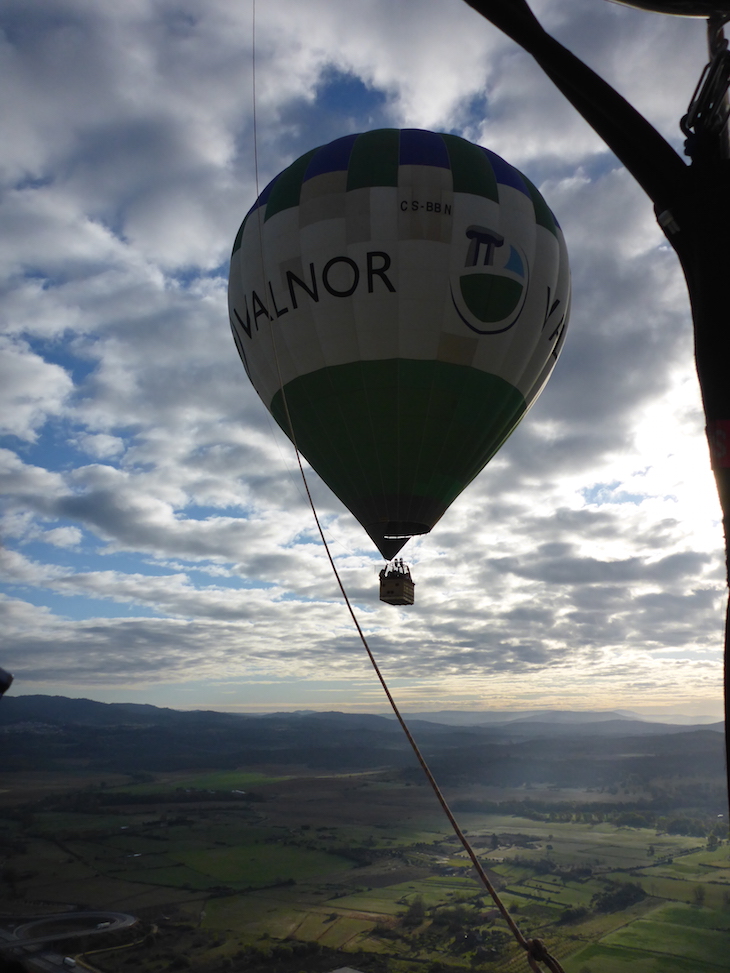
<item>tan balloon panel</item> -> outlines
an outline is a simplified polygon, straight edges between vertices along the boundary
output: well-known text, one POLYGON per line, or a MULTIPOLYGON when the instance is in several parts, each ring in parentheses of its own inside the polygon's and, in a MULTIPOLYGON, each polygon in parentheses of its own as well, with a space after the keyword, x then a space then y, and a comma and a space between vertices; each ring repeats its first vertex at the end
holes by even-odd
POLYGON ((545 385, 562 346, 569 313, 570 279, 563 235, 546 203, 527 179, 492 152, 454 136, 414 130, 382 130, 341 138, 298 159, 266 188, 240 227, 231 261, 229 304, 234 339, 250 379, 267 407, 312 465, 360 521, 385 557, 393 557, 410 536, 428 531, 505 440, 545 385))

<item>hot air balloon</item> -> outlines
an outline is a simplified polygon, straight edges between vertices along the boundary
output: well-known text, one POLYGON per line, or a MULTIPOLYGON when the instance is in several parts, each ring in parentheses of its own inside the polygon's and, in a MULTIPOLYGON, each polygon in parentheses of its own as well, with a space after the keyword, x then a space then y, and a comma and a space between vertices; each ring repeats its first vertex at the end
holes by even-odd
POLYGON ((563 233, 541 195, 528 179, 493 152, 456 136, 413 129, 385 129, 345 136, 305 154, 274 178, 251 207, 235 239, 230 267, 229 306, 233 337, 247 374, 269 411, 315 470, 363 526, 385 558, 391 560, 411 536, 427 533, 502 445, 542 390, 562 349, 569 312, 570 278, 563 233))

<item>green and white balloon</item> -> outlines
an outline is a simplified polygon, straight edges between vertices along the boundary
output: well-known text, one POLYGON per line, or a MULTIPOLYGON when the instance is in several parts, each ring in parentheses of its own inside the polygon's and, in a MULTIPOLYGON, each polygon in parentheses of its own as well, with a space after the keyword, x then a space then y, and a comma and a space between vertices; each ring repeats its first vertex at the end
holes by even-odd
POLYGON ((423 131, 386 129, 345 137, 305 154, 277 176, 259 197, 237 233, 231 261, 229 303, 232 332, 247 374, 268 409, 313 467, 363 525, 385 558, 393 558, 410 536, 427 532, 501 446, 544 387, 562 347, 569 313, 570 277, 563 235, 547 204, 529 180, 491 151, 457 137, 423 131))

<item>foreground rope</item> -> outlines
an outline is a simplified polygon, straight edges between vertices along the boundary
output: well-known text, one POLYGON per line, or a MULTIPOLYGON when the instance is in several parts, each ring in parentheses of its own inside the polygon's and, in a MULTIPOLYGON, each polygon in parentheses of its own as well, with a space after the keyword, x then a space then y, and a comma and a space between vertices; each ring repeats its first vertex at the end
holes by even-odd
POLYGON ((534 973, 542 973, 539 963, 544 963, 551 973, 564 973, 562 966, 548 951, 542 940, 525 938, 496 891, 466 836, 460 827, 395 701, 366 639, 350 601, 332 556, 313 501, 297 445, 285 393, 282 386, 282 395, 288 424, 306 494, 320 537, 347 608, 373 668, 395 715, 432 789, 455 833, 470 859, 480 879, 520 946, 526 951, 529 964, 534 973))

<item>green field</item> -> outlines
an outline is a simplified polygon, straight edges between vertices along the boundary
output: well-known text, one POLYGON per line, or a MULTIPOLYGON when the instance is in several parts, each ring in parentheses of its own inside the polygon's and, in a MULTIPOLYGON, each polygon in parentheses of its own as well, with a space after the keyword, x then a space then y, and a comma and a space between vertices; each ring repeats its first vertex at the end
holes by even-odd
POLYGON ((111 830, 130 825, 129 819, 123 814, 108 815, 73 812, 55 812, 49 811, 35 814, 33 821, 33 833, 46 834, 56 837, 68 832, 79 834, 96 832, 107 835, 111 830))
POLYGON ((586 947, 573 956, 565 964, 566 973, 579 973, 588 969, 592 973, 623 973, 630 970, 642 973, 671 973, 690 970, 699 973, 718 973, 730 970, 730 913, 695 907, 665 905, 605 936, 599 944, 586 947))
MULTIPOLYGON (((523 962, 488 894, 479 884, 462 847, 434 811, 430 793, 375 774, 334 777, 276 777, 235 771, 210 774, 176 774, 116 787, 78 793, 0 821, 7 849, 0 893, 0 912, 50 910, 71 903, 141 915, 144 945, 94 954, 94 966, 105 973, 160 973, 182 956, 202 973, 265 968, 268 962, 283 973, 351 965, 367 967, 363 956, 376 956, 388 973, 431 973, 437 963, 445 973, 482 969, 499 973, 516 973, 523 962), (256 787, 256 802, 216 800, 216 794, 256 787), (114 794, 161 795, 159 801, 114 805, 114 794), (192 800, 170 801, 181 791, 193 791, 192 800)), ((460 816, 486 870, 526 935, 543 937, 570 973, 721 973, 730 969, 730 847, 726 841, 710 852, 704 840, 617 826, 608 821, 540 821, 517 814, 468 814, 460 816), (621 904, 628 883, 631 897, 621 904)))
POLYGON ((198 872, 227 885, 263 886, 287 880, 300 881, 343 871, 352 867, 345 859, 323 852, 283 846, 254 844, 224 849, 205 849, 189 851, 171 852, 171 856, 198 872))
POLYGON ((153 781, 127 784, 116 787, 114 791, 121 794, 137 794, 141 795, 174 793, 179 790, 192 789, 204 791, 221 791, 244 790, 275 782, 283 778, 252 772, 233 770, 235 771, 217 771, 202 775, 185 773, 163 776, 153 781))

